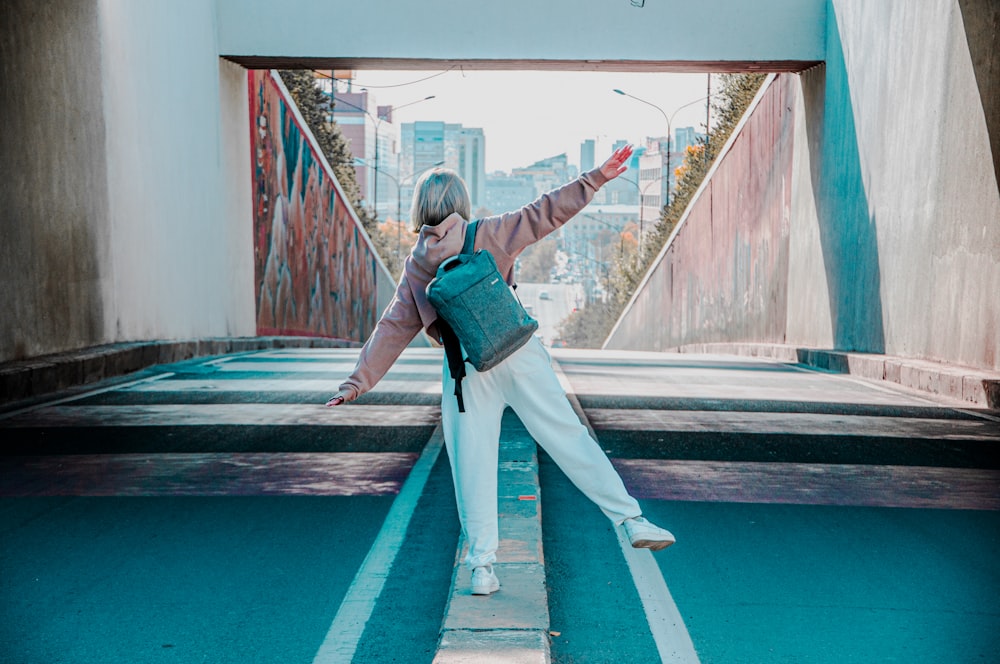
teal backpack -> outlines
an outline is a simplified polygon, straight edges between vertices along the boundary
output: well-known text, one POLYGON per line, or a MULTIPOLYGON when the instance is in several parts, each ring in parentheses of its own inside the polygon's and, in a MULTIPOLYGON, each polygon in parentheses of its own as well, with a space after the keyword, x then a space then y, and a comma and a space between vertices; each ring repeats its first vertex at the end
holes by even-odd
POLYGON ((462 252, 442 262, 426 290, 427 297, 439 315, 436 325, 441 334, 449 366, 450 375, 455 379, 455 392, 460 412, 465 412, 460 383, 466 374, 464 362, 468 360, 477 371, 488 371, 525 345, 538 328, 538 322, 528 314, 499 272, 493 256, 486 250, 473 251, 478 221, 473 221, 468 226, 462 252), (462 357, 463 348, 468 358, 462 357))

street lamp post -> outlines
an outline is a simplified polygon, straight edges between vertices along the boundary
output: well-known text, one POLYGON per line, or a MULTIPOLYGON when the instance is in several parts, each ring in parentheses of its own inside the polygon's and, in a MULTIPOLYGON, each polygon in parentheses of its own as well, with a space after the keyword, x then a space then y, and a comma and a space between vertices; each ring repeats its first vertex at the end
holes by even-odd
MULTIPOLYGON (((639 194, 640 220, 640 230, 639 232, 637 261, 641 255, 642 243, 644 232, 644 197, 649 187, 663 179, 664 175, 661 174, 659 177, 646 183, 645 187, 640 187, 639 183, 623 176, 618 176, 622 179, 635 185, 639 194)), ((668 188, 669 186, 669 178, 668 180, 668 188)))
MULTIPOLYGON (((614 93, 628 97, 652 107, 659 111, 663 116, 667 125, 667 140, 666 169, 667 187, 666 206, 670 206, 671 183, 670 179, 671 171, 670 157, 672 136, 672 130, 671 125, 673 117, 681 110, 696 103, 709 99, 712 95, 693 100, 677 108, 668 116, 666 112, 658 106, 648 101, 635 96, 618 89, 613 89, 614 93)), ((708 127, 706 127, 706 132, 708 131, 708 127)))
MULTIPOLYGON (((366 109, 342 99, 337 101, 335 91, 332 93, 334 110, 337 103, 342 103, 362 112, 375 123, 375 154, 373 192, 373 199, 372 204, 376 222, 378 221, 378 211, 377 207, 378 193, 379 167, 379 132, 382 122, 386 119, 381 114, 376 118, 366 109)), ((394 111, 435 98, 435 95, 431 95, 399 106, 390 106, 390 112, 394 111)))

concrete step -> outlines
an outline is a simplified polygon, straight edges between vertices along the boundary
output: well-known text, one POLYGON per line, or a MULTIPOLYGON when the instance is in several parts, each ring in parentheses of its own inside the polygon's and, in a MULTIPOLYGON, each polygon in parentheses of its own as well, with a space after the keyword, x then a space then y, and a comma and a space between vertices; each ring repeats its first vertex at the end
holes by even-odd
POLYGON ((498 503, 500 544, 494 568, 502 588, 488 597, 471 595, 471 571, 463 562, 468 548, 464 538, 459 542, 450 596, 443 622, 439 645, 434 660, 435 664, 461 664, 487 661, 514 664, 536 664, 550 662, 549 616, 542 543, 541 517, 536 444, 514 415, 508 411, 505 415, 501 434, 498 482, 498 503))

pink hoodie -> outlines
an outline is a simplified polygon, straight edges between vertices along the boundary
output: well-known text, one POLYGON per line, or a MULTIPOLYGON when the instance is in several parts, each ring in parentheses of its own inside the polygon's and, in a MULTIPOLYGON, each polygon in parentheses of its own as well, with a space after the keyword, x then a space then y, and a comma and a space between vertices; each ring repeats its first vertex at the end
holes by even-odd
MULTIPOLYGON (((454 213, 435 226, 422 226, 414 250, 407 258, 394 298, 383 314, 363 348, 353 374, 338 388, 347 401, 352 401, 369 390, 382 378, 405 348, 423 327, 432 339, 440 340, 435 324, 438 315, 426 298, 425 289, 443 261, 459 253, 463 245, 468 221, 454 213)), ((543 195, 539 199, 515 212, 484 218, 478 224, 474 250, 485 249, 492 254, 501 273, 509 284, 513 284, 514 261, 524 248, 541 239, 567 222, 590 202, 596 191, 608 181, 598 168, 582 175, 576 180, 543 195)))

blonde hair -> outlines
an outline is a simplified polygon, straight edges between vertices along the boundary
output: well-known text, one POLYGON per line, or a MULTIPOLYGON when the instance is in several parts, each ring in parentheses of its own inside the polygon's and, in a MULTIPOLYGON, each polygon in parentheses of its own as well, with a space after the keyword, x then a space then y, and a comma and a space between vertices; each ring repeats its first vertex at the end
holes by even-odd
POLYGON ((436 226, 452 213, 457 213, 467 220, 471 215, 471 201, 466 185, 460 176, 454 170, 443 168, 434 168, 421 176, 415 185, 411 213, 411 229, 417 233, 423 225, 436 226))

